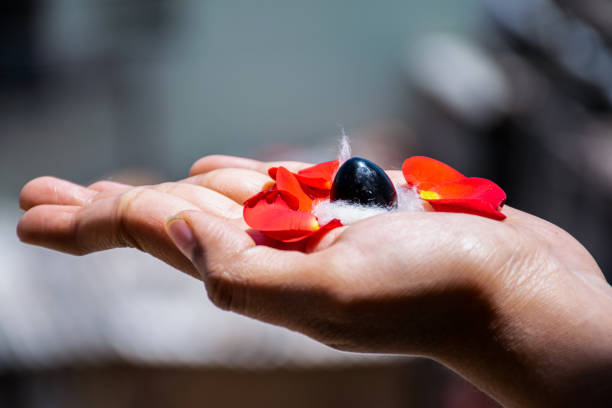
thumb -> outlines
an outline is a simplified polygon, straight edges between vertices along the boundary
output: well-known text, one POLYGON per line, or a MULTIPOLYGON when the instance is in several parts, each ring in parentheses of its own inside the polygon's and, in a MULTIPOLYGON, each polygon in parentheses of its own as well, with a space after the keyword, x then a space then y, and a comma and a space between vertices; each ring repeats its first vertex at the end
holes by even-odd
POLYGON ((247 289, 241 284, 244 280, 249 268, 243 266, 241 259, 244 252, 255 245, 253 241, 245 231, 231 221, 217 217, 201 211, 184 211, 167 220, 166 227, 169 236, 178 248, 194 265, 200 274, 205 284, 208 295, 212 302, 222 309, 245 313, 247 289))
POLYGON ((233 222, 199 211, 184 211, 169 219, 165 225, 171 239, 184 255, 192 261, 202 276, 210 299, 220 308, 233 311, 272 323, 278 324, 306 332, 302 326, 307 321, 318 321, 320 317, 305 318, 324 308, 322 304, 328 306, 330 294, 328 288, 335 281, 316 254, 306 254, 296 251, 284 251, 261 245, 257 246, 246 231, 233 222))
POLYGON ((230 221, 201 211, 184 211, 166 220, 166 229, 169 236, 177 247, 198 269, 204 279, 209 268, 221 259, 225 259, 255 245, 252 239, 240 228, 230 221))

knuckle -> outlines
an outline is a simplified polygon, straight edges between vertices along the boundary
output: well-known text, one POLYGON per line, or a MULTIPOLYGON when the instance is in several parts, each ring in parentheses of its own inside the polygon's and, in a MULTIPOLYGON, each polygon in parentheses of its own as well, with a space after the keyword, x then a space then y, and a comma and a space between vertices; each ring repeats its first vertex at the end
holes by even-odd
POLYGON ((216 275, 208 275, 205 281, 206 288, 209 299, 218 307, 224 310, 231 310, 235 311, 235 306, 234 292, 231 286, 223 279, 216 275))
POLYGON ((153 187, 156 190, 163 193, 169 193, 169 194, 173 193, 176 189, 178 185, 178 183, 172 182, 163 182, 165 183, 158 184, 153 187))
POLYGON ((248 296, 250 284, 244 277, 236 276, 236 274, 228 270, 225 264, 217 262, 205 261, 205 253, 199 254, 194 254, 194 263, 202 266, 199 268, 203 273, 205 286, 210 300, 217 306, 222 309, 244 314, 248 312, 248 296))
POLYGON ((131 223, 131 209, 134 205, 136 201, 140 199, 145 195, 151 192, 150 188, 145 186, 137 187, 119 195, 116 201, 114 215, 114 233, 117 243, 122 246, 126 246, 136 248, 142 250, 142 247, 132 232, 131 223))

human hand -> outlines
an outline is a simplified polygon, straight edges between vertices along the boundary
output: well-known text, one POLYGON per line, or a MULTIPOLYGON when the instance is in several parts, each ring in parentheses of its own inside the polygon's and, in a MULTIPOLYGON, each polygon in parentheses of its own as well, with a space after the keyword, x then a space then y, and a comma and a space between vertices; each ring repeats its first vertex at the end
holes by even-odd
MULTIPOLYGON (((22 190, 19 199, 20 208, 26 211, 17 227, 18 236, 24 242, 76 255, 120 247, 133 247, 149 253, 174 267, 199 279, 200 275, 190 261, 180 253, 167 235, 164 225, 168 218, 184 210, 200 210, 242 226, 242 203, 272 180, 265 174, 264 163, 260 169, 237 168, 233 169, 218 169, 177 182, 170 182, 152 186, 134 186, 108 181, 101 181, 86 187, 52 177, 41 177, 28 182, 22 190)), ((301 163, 289 162, 276 163, 291 168, 302 167, 301 163)))
MULTIPOLYGON (((134 187, 104 182, 86 188, 49 178, 37 179, 25 186, 19 201, 26 211, 17 230, 23 241, 78 254, 120 246, 132 246, 142 249, 184 271, 204 279, 210 297, 218 306, 297 330, 334 347, 346 350, 423 354, 452 367, 502 401, 510 404, 541 403, 569 393, 570 386, 558 381, 560 373, 573 380, 584 367, 610 367, 610 352, 601 339, 610 338, 610 318, 605 315, 610 303, 610 290, 597 266, 586 250, 565 232, 533 216, 506 207, 507 219, 504 223, 465 214, 437 213, 396 213, 382 215, 331 231, 320 242, 311 242, 302 252, 281 250, 264 245, 263 237, 250 233, 241 218, 241 203, 271 181, 264 173, 273 165, 240 158, 212 156, 195 163, 189 180, 146 187, 134 187), (177 250, 163 227, 167 217, 181 213, 168 224, 168 231, 182 250, 177 250)), ((390 172, 390 176, 397 179, 401 174, 390 172)))

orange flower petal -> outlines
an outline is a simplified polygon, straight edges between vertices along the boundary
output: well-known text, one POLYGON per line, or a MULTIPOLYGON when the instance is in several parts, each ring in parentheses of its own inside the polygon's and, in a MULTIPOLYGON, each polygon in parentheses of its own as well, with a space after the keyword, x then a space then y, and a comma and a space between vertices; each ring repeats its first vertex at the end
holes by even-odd
POLYGON ((286 191, 290 193, 299 200, 299 211, 310 212, 312 209, 313 200, 305 193, 295 175, 285 168, 281 166, 278 169, 276 173, 276 186, 279 191, 286 191))
POLYGON ((458 198, 454 199, 447 199, 427 200, 436 211, 462 213, 472 214, 482 216, 496 220, 502 221, 507 217, 499 211, 498 207, 493 206, 491 203, 485 200, 468 198, 458 198))
POLYGON ((302 234, 298 236, 294 231, 287 231, 261 232, 265 235, 276 240, 286 243, 293 243, 301 241, 306 239, 319 241, 330 231, 336 228, 343 226, 340 220, 334 219, 322 226, 320 226, 318 230, 307 233, 302 234))
POLYGON ((284 242, 294 242, 311 236, 321 228, 315 216, 307 212, 298 211, 299 200, 286 191, 269 190, 261 192, 247 200, 243 209, 243 217, 246 223, 252 228, 261 232, 271 238, 284 242))
MULTIPOLYGON (((467 178, 454 182, 442 184, 431 189, 431 190, 439 195, 441 199, 451 199, 464 198, 484 200, 489 203, 496 209, 504 205, 506 198, 506 194, 498 185, 487 179, 472 177, 474 178, 467 178)), ((429 200, 430 202, 435 200, 429 200)))
POLYGON ((313 207, 315 206, 315 202, 319 199, 328 199, 330 196, 330 191, 328 188, 327 190, 319 189, 312 188, 306 185, 302 185, 302 188, 306 194, 313 198, 313 207))
POLYGON ((414 156, 405 160, 402 166, 402 171, 407 183, 411 186, 415 186, 420 190, 430 190, 434 187, 444 183, 458 181, 465 177, 460 173, 451 167, 437 160, 422 156, 414 156))
MULTIPOLYGON (((336 160, 318 164, 301 170, 297 173, 291 173, 296 177, 305 193, 309 196, 315 198, 328 198, 331 185, 333 181, 333 177, 339 166, 339 162, 336 160)), ((268 171, 269 176, 276 181, 279 167, 270 167, 268 171)))
POLYGON ((504 220, 506 216, 498 210, 504 205, 506 198, 506 194, 501 188, 491 181, 483 178, 464 178, 458 181, 443 184, 434 187, 430 190, 421 192, 421 197, 428 201, 433 208, 437 211, 454 212, 459 212, 479 215, 498 220, 504 220))
POLYGON ((323 162, 299 171, 296 176, 300 182, 304 185, 314 189, 325 190, 330 190, 334 175, 339 167, 338 159, 333 161, 323 162))
POLYGON ((258 204, 261 200, 265 200, 270 205, 279 208, 294 210, 298 210, 299 206, 299 200, 288 192, 280 191, 276 189, 266 190, 260 192, 246 200, 243 207, 253 207, 258 204))
POLYGON ((339 219, 334 218, 326 224, 324 225, 310 237, 308 239, 308 244, 314 246, 318 244, 328 232, 336 228, 344 226, 339 219))

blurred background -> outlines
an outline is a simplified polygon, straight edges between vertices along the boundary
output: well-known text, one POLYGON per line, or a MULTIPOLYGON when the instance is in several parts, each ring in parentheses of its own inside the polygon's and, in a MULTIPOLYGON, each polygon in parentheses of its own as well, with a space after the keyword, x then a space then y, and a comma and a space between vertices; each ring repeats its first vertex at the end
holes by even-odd
POLYGON ((200 283, 139 252, 123 249, 77 258, 19 244, 14 231, 19 215, 16 195, 28 179, 48 174, 86 184, 104 178, 141 184, 183 177, 195 159, 214 152, 263 158, 320 161, 334 159, 338 136, 345 130, 353 142, 353 151, 388 168, 399 168, 404 158, 419 153, 439 158, 465 173, 494 179, 508 194, 508 204, 540 216, 568 230, 590 250, 610 280, 612 223, 612 4, 607 0, 432 0, 330 1, 62 0, 5 0, 0 7, 0 328, 0 407, 117 407, 216 406, 489 407, 497 405, 448 370, 426 360, 336 352, 295 333, 217 310, 210 304, 200 283))

